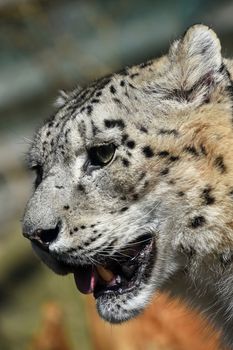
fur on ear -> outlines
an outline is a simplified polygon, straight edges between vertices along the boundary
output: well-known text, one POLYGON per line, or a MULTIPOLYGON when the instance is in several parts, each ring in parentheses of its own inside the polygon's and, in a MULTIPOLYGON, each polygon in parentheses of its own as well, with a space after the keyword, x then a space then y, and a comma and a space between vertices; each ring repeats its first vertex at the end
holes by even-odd
POLYGON ((71 98, 79 93, 82 89, 80 86, 78 86, 71 92, 65 92, 64 90, 60 90, 59 93, 59 95, 55 101, 54 104, 55 107, 59 108, 65 105, 69 98, 71 98))
POLYGON ((65 105, 65 104, 69 97, 69 94, 62 90, 59 91, 59 95, 56 99, 54 103, 54 106, 58 108, 59 108, 65 105))
POLYGON ((221 48, 220 42, 215 32, 205 25, 194 25, 188 29, 183 38, 172 45, 169 52, 168 57, 172 67, 176 67, 172 69, 173 81, 173 85, 175 89, 180 89, 186 92, 187 97, 189 92, 192 93, 192 98, 194 97, 195 91, 207 95, 209 90, 215 85, 223 79, 221 48))

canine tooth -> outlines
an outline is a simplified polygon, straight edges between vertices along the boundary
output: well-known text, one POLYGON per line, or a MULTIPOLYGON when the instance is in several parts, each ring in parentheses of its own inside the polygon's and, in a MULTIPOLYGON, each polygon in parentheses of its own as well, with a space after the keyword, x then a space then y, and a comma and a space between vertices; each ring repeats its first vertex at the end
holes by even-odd
POLYGON ((114 274, 109 270, 100 265, 96 266, 96 268, 98 272, 101 277, 105 282, 109 282, 113 280, 114 276, 114 274))

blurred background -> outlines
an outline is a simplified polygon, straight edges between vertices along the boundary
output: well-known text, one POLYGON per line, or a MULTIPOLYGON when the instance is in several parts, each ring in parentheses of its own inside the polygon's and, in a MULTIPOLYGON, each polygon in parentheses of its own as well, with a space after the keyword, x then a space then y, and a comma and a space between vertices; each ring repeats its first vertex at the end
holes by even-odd
POLYGON ((52 105, 59 89, 70 89, 114 71, 165 53, 173 39, 182 34, 189 25, 203 22, 214 28, 221 40, 225 57, 233 55, 233 2, 229 0, 175 0, 145 0, 141 1, 129 0, 0 0, 0 350, 24 349, 35 350, 108 350, 129 349, 188 350, 217 349, 217 334, 208 338, 209 329, 204 327, 199 317, 177 302, 171 304, 165 295, 160 296, 142 317, 122 327, 112 327, 99 320, 91 300, 81 298, 77 292, 72 277, 58 277, 42 265, 32 252, 29 244, 21 235, 20 220, 26 200, 30 193, 32 185, 32 176, 24 168, 24 156, 30 144, 34 131, 53 110, 52 105))

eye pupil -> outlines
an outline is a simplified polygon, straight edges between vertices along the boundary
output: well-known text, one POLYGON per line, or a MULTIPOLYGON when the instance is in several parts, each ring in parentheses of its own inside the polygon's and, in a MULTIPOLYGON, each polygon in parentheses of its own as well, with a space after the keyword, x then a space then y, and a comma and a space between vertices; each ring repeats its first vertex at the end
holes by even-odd
POLYGON ((115 151, 115 145, 113 144, 109 144, 107 145, 103 145, 90 148, 88 152, 89 160, 91 164, 91 165, 98 166, 104 166, 108 164, 112 159, 114 155, 115 151))

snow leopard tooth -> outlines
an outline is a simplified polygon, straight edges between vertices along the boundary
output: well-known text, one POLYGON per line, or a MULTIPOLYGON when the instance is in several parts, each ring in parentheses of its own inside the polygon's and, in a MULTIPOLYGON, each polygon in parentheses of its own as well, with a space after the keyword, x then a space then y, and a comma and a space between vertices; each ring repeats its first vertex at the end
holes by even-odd
POLYGON ((113 273, 108 269, 107 269, 101 265, 97 265, 96 268, 96 269, 101 278, 106 282, 111 282, 115 277, 113 273))

